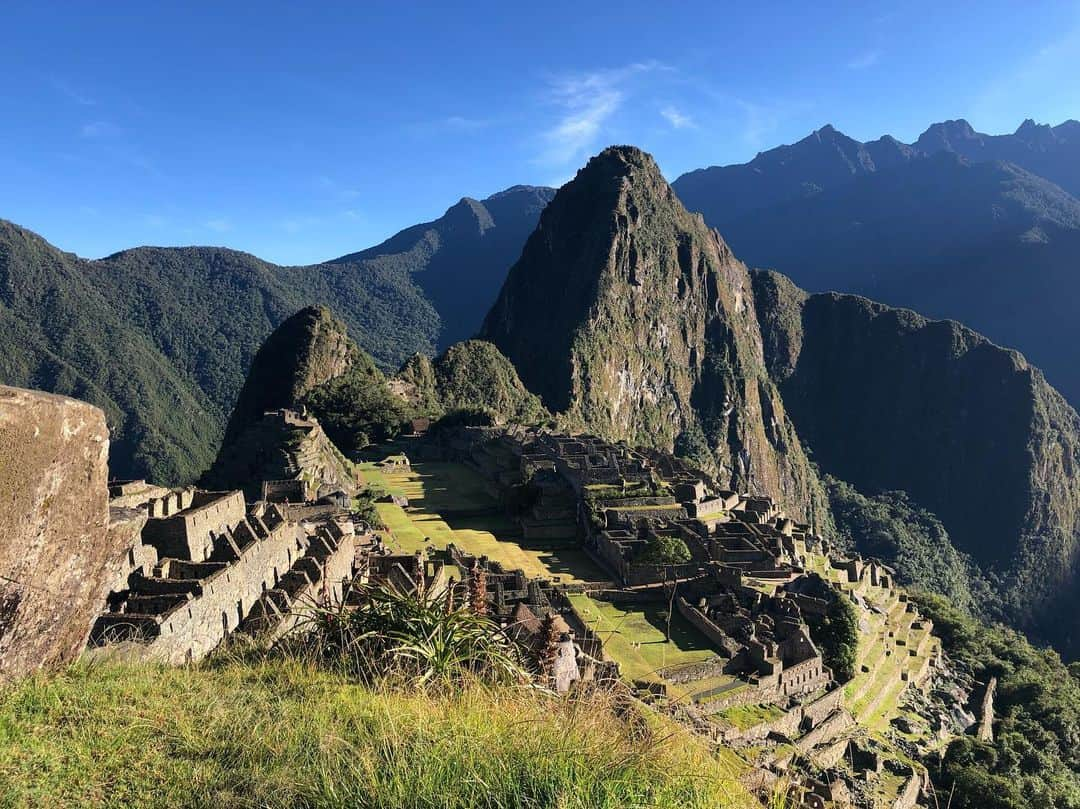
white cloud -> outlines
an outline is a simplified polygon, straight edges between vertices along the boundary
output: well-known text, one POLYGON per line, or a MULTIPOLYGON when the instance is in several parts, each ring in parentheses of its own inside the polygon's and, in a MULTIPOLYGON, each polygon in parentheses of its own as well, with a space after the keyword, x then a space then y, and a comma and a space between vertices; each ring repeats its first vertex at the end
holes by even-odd
POLYGON ((578 162, 597 145, 598 140, 606 125, 627 98, 626 86, 633 77, 660 70, 671 70, 657 61, 631 64, 620 68, 600 70, 558 77, 552 81, 548 94, 549 101, 563 111, 557 121, 542 134, 544 146, 537 162, 560 165, 578 162))
POLYGON ((115 136, 121 132, 120 128, 110 122, 102 120, 98 120, 84 123, 80 130, 80 134, 86 138, 99 138, 115 136))
POLYGON ((206 228, 207 228, 218 233, 224 233, 232 230, 233 226, 231 222, 228 218, 223 217, 209 220, 204 223, 206 228))
POLYGON ((168 220, 166 217, 156 214, 145 214, 142 218, 144 225, 153 228, 160 228, 168 224, 168 220))
POLYGON ((660 109, 660 115, 675 129, 696 128, 696 124, 692 117, 681 112, 673 106, 669 105, 660 109))
POLYGON ((78 90, 67 82, 61 79, 53 79, 51 82, 53 88, 66 97, 75 104, 82 106, 92 106, 96 104, 96 100, 78 90))
POLYGON ((853 70, 863 70, 875 66, 879 62, 882 55, 881 51, 877 49, 873 49, 865 51, 851 59, 847 64, 847 68, 853 70))

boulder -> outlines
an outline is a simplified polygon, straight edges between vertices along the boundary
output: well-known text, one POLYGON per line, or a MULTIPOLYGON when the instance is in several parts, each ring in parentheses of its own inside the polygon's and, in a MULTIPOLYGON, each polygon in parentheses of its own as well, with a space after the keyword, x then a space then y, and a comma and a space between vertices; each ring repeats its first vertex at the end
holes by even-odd
POLYGON ((114 575, 116 558, 124 552, 122 534, 110 534, 107 477, 108 432, 103 411, 86 403, 51 394, 0 386, 0 682, 22 676, 44 665, 71 661, 84 646, 94 619, 101 610, 114 575))

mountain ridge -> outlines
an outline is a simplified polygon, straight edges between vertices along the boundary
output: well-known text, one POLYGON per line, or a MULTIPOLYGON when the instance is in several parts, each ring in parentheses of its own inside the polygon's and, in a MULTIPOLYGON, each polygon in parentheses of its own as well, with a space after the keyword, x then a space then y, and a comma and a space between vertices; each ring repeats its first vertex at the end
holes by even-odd
POLYGON ((837 291, 863 295, 935 317, 960 320, 1000 343, 1020 348, 1074 404, 1080 403, 1080 379, 1068 347, 1080 339, 1080 327, 1064 305, 1080 291, 1080 201, 1055 176, 1067 180, 1073 159, 1080 166, 1080 123, 1070 121, 1053 128, 1023 125, 1011 136, 982 136, 961 120, 932 125, 921 139, 928 152, 913 148, 889 167, 878 167, 873 160, 849 160, 851 154, 868 154, 867 146, 834 131, 761 154, 748 164, 691 172, 672 183, 687 207, 703 211, 708 224, 719 227, 740 257, 754 266, 779 269, 811 292, 837 291), (1044 163, 1054 157, 1063 171, 1048 171, 1044 163), (959 141, 998 144, 991 147, 956 145, 959 141), (835 142, 843 145, 844 156, 826 144, 835 142), (771 170, 778 176, 759 175, 755 167, 771 170))
POLYGON ((464 196, 437 219, 406 228, 378 245, 330 261, 404 267, 440 313, 442 322, 436 348, 441 351, 450 345, 474 336, 509 268, 517 259, 543 208, 555 193, 553 189, 539 186, 515 185, 481 200, 464 196))
POLYGON ((1080 559, 1080 416, 1019 351, 1003 348, 956 321, 929 319, 911 310, 894 308, 859 296, 830 293, 808 294, 778 272, 754 271, 753 280, 762 320, 766 361, 799 432, 823 470, 869 493, 900 489, 941 520, 957 548, 997 578, 1007 612, 1016 623, 1075 654, 1079 626, 1061 620, 1056 608, 1076 589, 1080 559))

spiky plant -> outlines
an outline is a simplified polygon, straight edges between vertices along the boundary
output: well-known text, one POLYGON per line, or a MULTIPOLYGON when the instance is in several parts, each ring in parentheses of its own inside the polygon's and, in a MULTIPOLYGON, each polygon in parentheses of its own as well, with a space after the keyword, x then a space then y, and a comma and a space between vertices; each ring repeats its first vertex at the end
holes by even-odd
POLYGON ((452 606, 452 589, 399 589, 389 582, 362 587, 349 601, 352 606, 329 609, 315 606, 296 633, 320 658, 368 682, 389 677, 421 683, 445 683, 473 677, 492 682, 526 681, 527 677, 519 651, 498 625, 485 616, 452 606))

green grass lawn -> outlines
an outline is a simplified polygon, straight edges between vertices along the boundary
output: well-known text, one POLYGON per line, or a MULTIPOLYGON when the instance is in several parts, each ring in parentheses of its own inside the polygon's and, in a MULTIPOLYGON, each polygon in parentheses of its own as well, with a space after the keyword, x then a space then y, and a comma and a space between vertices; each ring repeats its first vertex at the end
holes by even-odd
POLYGON ((407 497, 410 505, 404 509, 393 504, 376 504, 376 508, 390 532, 389 545, 402 552, 410 553, 431 547, 443 548, 452 543, 467 553, 488 557, 509 569, 522 569, 528 577, 556 578, 564 582, 607 580, 607 576, 582 549, 574 547, 554 547, 539 542, 534 546, 517 536, 517 526, 500 512, 484 481, 474 470, 457 463, 425 462, 414 464, 411 469, 386 471, 370 463, 361 464, 361 474, 365 482, 383 487, 390 493, 407 497))
POLYGON ((751 704, 730 707, 710 716, 713 721, 726 723, 738 729, 743 730, 778 719, 784 715, 784 711, 774 705, 755 705, 751 704))
MULTIPOLYGON (((670 642, 665 638, 665 622, 659 614, 666 606, 658 604, 632 605, 618 605, 594 599, 582 594, 571 594, 570 598, 579 614, 602 639, 605 651, 618 662, 623 676, 629 679, 659 681, 658 671, 664 668, 704 661, 717 655, 713 645, 676 612, 672 614, 670 642)), ((669 691, 680 696, 688 696, 699 689, 693 684, 682 687, 669 684, 669 691)))
POLYGON ((713 757, 703 742, 659 715, 648 714, 651 734, 635 735, 601 695, 569 700, 511 687, 451 689, 433 693, 364 687, 300 661, 230 660, 174 668, 108 662, 77 666, 0 687, 0 806, 21 809, 40 807, 286 809, 585 809, 589 807, 750 807, 755 805, 737 782, 738 759, 713 757))

